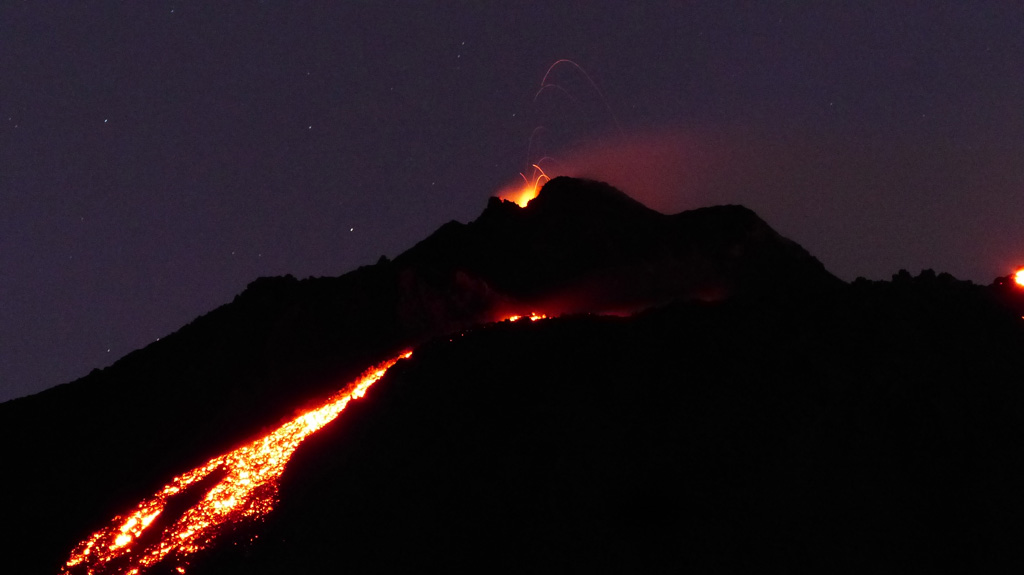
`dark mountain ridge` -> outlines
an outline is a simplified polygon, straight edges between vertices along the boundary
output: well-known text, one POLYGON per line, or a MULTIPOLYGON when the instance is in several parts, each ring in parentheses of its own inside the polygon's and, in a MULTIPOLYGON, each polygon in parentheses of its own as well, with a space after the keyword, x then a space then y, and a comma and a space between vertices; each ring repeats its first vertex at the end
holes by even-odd
POLYGON ((451 223, 394 260, 397 265, 419 270, 418 262, 429 261, 432 269, 457 270, 483 279, 497 292, 513 299, 512 307, 522 304, 541 310, 549 306, 558 311, 605 311, 605 307, 641 307, 681 298, 718 299, 735 295, 836 287, 840 282, 803 248, 777 234, 750 210, 740 206, 717 206, 666 216, 646 207, 605 183, 557 178, 546 184, 539 196, 524 208, 492 197, 484 213, 470 225, 451 223))
MULTIPOLYGON (((606 184, 556 177, 526 209, 493 197, 480 218, 468 224, 451 222, 400 256, 335 278, 260 278, 229 304, 215 310, 160 341, 74 383, 0 405, 4 456, 13 471, 4 476, 3 516, 16 518, 20 529, 2 543, 29 571, 55 571, 72 546, 114 514, 131 506, 163 485, 170 477, 261 433, 331 391, 367 366, 399 350, 516 313, 629 312, 661 305, 641 316, 702 326, 723 312, 741 339, 711 338, 704 355, 725 361, 733 353, 743 362, 768 359, 762 383, 773 386, 788 344, 794 353, 782 363, 797 377, 826 358, 859 357, 912 370, 932 354, 963 359, 963 375, 994 350, 951 347, 936 335, 970 326, 1005 351, 1019 349, 1020 324, 1008 307, 1020 301, 1011 285, 983 288, 934 274, 907 281, 842 283, 798 245, 778 235, 751 211, 737 205, 706 208, 669 216, 654 212, 606 184), (863 315, 879 318, 869 334, 853 328, 848 337, 827 339, 833 345, 824 356, 804 352, 824 329, 857 321, 863 315), (920 341, 878 339, 885 321, 936 326, 920 341), (790 321, 788 313, 803 318, 803 330, 772 332, 790 321)), ((595 325, 613 341, 634 330, 632 320, 575 318, 552 324, 567 326, 563 336, 577 341, 572 357, 596 361, 595 348, 608 352, 597 364, 616 374, 614 351, 586 334, 595 325)), ((510 357, 567 374, 577 362, 536 357, 518 337, 489 364, 507 367, 510 357)), ((681 380, 688 365, 702 358, 668 351, 650 364, 650 375, 681 380)), ((480 422, 471 399, 459 407, 457 391, 438 412, 473 434, 465 419, 480 422)), ((423 471, 402 458, 380 463, 387 446, 357 466, 369 474, 352 480, 368 481, 379 464, 413 474, 423 471)), ((670 348, 682 328, 638 332, 633 347, 670 348)), ((383 428, 431 437, 435 427, 419 429, 401 417, 383 428)), ((589 417, 614 416, 609 403, 570 419, 594 426, 589 417)), ((541 334, 547 327, 517 325, 485 332, 541 334)), ((1001 377, 1018 366, 999 354, 991 371, 1001 377)), ((506 393, 517 381, 497 378, 491 393, 506 393)), ((293 476, 302 484, 318 464, 310 462, 293 476)), ((528 433, 518 449, 538 449, 536 435, 528 433)), ((610 394, 614 381, 597 378, 594 389, 610 394)), ((533 376, 533 384, 557 385, 560 378, 533 376)), ((710 385, 717 373, 705 365, 702 377, 710 385)), ((316 460, 331 468, 334 455, 321 453, 316 460)), ((375 412, 375 393, 360 411, 375 412)), ((564 411, 579 392, 571 392, 559 406, 564 411)), ((339 525, 309 521, 329 533, 339 525)), ((1018 405, 1012 393, 997 409, 1018 405)), ((443 459, 449 471, 466 464, 443 459)), ((742 402, 749 389, 732 390, 742 402)), ((272 566, 273 558, 254 552, 272 566)), ((687 332, 686 342, 701 337, 687 332)), ((221 565, 215 553, 209 564, 221 565)))

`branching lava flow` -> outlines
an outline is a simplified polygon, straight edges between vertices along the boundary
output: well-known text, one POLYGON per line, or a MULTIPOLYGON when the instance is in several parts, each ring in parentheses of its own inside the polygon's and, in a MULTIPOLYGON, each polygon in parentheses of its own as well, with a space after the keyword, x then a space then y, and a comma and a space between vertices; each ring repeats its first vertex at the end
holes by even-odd
POLYGON ((399 360, 410 357, 412 352, 406 352, 370 369, 320 406, 286 423, 267 435, 175 478, 151 498, 142 502, 125 516, 114 517, 111 525, 97 532, 74 548, 61 574, 97 575, 111 573, 135 575, 171 556, 179 573, 185 573, 185 558, 209 545, 225 527, 266 515, 275 503, 279 478, 291 456, 301 441, 337 417, 351 399, 362 397, 368 387, 381 378, 387 370, 399 360), (166 508, 169 499, 184 492, 215 472, 224 473, 223 478, 214 484, 200 501, 163 530, 157 538, 139 539, 166 508))

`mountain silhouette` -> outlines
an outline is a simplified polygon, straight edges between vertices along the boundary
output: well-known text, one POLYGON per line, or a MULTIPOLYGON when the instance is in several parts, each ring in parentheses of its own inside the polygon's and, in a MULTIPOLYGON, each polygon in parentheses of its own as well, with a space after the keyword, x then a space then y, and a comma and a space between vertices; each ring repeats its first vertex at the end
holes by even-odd
POLYGON ((278 510, 198 556, 189 573, 272 573, 321 570, 380 572, 459 568, 507 571, 738 569, 772 566, 851 572, 1006 565, 1021 537, 1020 463, 1024 329, 1020 291, 1007 280, 983 288, 939 273, 897 274, 891 282, 841 282, 802 248, 741 206, 718 206, 665 216, 604 183, 556 177, 524 208, 493 197, 475 222, 447 224, 405 253, 335 278, 259 278, 234 299, 169 336, 73 383, 0 405, 5 469, 2 513, 10 527, 1 548, 16 572, 56 573, 75 544, 179 474, 276 426, 333 391, 368 366, 410 346, 417 349, 342 416, 300 447, 282 481, 278 510), (564 316, 542 322, 490 323, 530 311, 564 316))

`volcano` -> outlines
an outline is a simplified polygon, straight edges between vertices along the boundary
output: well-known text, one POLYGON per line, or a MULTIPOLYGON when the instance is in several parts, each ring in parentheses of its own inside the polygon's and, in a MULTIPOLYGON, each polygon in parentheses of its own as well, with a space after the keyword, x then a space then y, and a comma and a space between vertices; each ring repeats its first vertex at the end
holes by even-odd
MULTIPOLYGON (((299 446, 278 484, 272 512, 219 533, 216 543, 185 559, 169 555, 147 573, 398 572, 451 569, 519 572, 798 569, 850 572, 1001 567, 1017 561, 1022 527, 1022 478, 1024 339, 1021 290, 1007 277, 983 287, 925 270, 916 278, 902 271, 889 282, 841 282, 810 254, 742 206, 716 206, 664 216, 604 183, 556 177, 525 208, 493 197, 475 222, 447 224, 398 257, 333 278, 259 278, 234 300, 104 369, 40 394, 0 404, 3 460, 4 571, 57 574, 76 545, 186 472, 265 435, 322 402, 367 368, 413 348, 365 396, 299 446), (544 321, 501 321, 530 313, 547 315, 544 321)), ((226 471, 217 467, 185 495, 196 500, 226 471)), ((185 500, 147 519, 165 525, 192 505, 185 500)))

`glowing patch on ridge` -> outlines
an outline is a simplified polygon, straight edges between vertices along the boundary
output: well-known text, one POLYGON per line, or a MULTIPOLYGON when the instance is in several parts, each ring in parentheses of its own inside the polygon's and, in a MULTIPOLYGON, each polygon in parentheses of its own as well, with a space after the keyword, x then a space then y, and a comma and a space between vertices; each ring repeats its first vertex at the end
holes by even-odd
POLYGON ((532 199, 536 198, 540 190, 543 186, 551 178, 535 163, 530 178, 521 173, 523 183, 520 187, 515 187, 504 190, 498 194, 498 197, 504 200, 512 201, 521 207, 525 207, 532 199))

